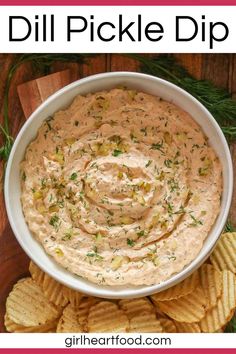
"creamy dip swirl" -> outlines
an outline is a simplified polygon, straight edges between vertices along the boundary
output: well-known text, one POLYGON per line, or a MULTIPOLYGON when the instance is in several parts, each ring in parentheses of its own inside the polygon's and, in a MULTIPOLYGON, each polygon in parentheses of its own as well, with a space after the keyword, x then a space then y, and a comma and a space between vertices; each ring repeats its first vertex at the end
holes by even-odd
POLYGON ((222 187, 222 173, 219 161, 201 129, 189 115, 178 107, 157 97, 127 89, 114 89, 108 92, 101 92, 77 97, 68 109, 58 112, 52 117, 48 118, 40 129, 36 138, 28 147, 21 166, 22 188, 22 204, 25 218, 31 231, 51 256, 66 269, 93 282, 111 285, 145 285, 158 284, 181 270, 197 256, 219 212, 222 187))

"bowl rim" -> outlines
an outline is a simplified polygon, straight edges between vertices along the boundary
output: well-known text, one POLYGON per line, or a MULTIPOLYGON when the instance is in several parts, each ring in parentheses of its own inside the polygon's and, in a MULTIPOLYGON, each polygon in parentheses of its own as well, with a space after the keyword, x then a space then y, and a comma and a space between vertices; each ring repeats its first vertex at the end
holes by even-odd
MULTIPOLYGON (((106 298, 117 298, 116 287, 104 286, 99 286, 99 289, 94 288, 94 291, 90 290, 83 290, 82 283, 80 288, 69 283, 61 278, 58 270, 52 271, 47 269, 45 264, 32 253, 30 248, 27 247, 23 239, 18 231, 11 211, 10 194, 10 177, 13 159, 18 145, 24 133, 41 112, 52 102, 57 99, 65 93, 75 88, 84 84, 105 78, 111 78, 120 76, 124 78, 143 78, 154 81, 174 90, 178 91, 190 101, 191 101, 200 108, 213 126, 224 148, 224 152, 227 158, 227 167, 229 173, 227 177, 227 196, 222 217, 213 239, 209 245, 205 250, 201 249, 202 254, 201 258, 197 263, 195 258, 177 274, 173 274, 170 278, 156 285, 146 286, 124 290, 122 294, 118 293, 118 298, 132 298, 150 295, 153 293, 162 291, 182 281, 194 271, 208 258, 223 230, 227 219, 231 203, 233 192, 233 168, 232 159, 227 141, 220 127, 210 112, 193 96, 186 91, 174 84, 158 77, 137 72, 122 71, 106 72, 88 76, 84 78, 75 81, 70 84, 65 86, 48 97, 30 116, 26 121, 18 133, 13 145, 6 167, 4 183, 4 195, 7 214, 10 225, 17 240, 20 245, 26 253, 42 270, 61 283, 75 290, 84 292, 89 295, 106 298)), ((51 261, 56 262, 47 254, 44 249, 45 254, 51 261)), ((97 285, 90 282, 90 286, 97 285)), ((219 210, 222 211, 222 204, 219 210)), ((43 246, 39 243, 41 247, 43 246)))

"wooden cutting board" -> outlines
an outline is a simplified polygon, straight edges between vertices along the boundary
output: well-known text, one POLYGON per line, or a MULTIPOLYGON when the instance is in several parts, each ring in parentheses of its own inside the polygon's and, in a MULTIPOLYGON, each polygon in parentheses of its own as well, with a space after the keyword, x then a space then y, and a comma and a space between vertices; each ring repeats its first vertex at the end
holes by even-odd
MULTIPOLYGON (((14 237, 8 237, 10 230, 9 224, 7 224, 7 230, 4 230, 7 236, 2 238, 0 255, 1 263, 1 270, 0 299, 0 332, 4 331, 3 319, 5 311, 5 299, 13 285, 17 280, 28 275, 29 258, 23 251, 14 237)), ((72 82, 76 79, 76 73, 71 70, 65 70, 38 79, 27 82, 18 86, 17 89, 19 97, 26 120, 36 108, 45 100, 56 91, 72 82)))
MULTIPOLYGON (((14 283, 19 279, 28 275, 28 270, 29 258, 21 248, 13 235, 9 225, 4 207, 0 207, 0 233, 1 237, 0 252, 0 271, 1 275, 0 280, 0 332, 4 332, 4 328, 3 319, 5 311, 5 300, 14 283)), ((80 74, 76 68, 72 67, 71 69, 64 70, 35 80, 29 81, 18 86, 17 90, 21 105, 26 119, 27 119, 34 110, 49 96, 59 89, 79 78, 80 74)), ((109 64, 111 70, 124 70, 137 71, 137 63, 127 61, 127 59, 121 58, 109 64)), ((81 76, 84 76, 101 71, 107 71, 101 58, 96 64, 96 59, 94 63, 93 70, 92 72, 88 66, 81 76)), ((231 208, 231 216, 234 217, 236 208, 231 208)), ((4 204, 2 195, 0 192, 0 206, 4 204)), ((233 157, 236 156, 236 147, 232 147, 233 157)), ((236 206, 236 198, 234 198, 235 204, 236 206)), ((236 171, 236 162, 234 165, 236 171)))

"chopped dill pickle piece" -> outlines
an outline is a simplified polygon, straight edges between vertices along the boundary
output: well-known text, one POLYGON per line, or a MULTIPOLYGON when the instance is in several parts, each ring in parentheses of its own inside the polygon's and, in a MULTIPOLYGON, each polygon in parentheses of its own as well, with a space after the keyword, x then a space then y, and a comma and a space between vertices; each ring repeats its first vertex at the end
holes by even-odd
POLYGON ((143 187, 146 192, 150 192, 151 188, 151 184, 147 182, 145 182, 143 187))
POLYGON ((98 150, 99 155, 106 156, 109 154, 111 147, 111 145, 106 143, 102 143, 104 144, 101 144, 98 150))
POLYGON ((123 177, 123 172, 119 171, 117 177, 120 179, 124 178, 123 177))
POLYGON ((160 264, 160 261, 158 257, 157 256, 152 260, 154 265, 157 266, 160 264))
POLYGON ((96 237, 96 241, 95 242, 99 244, 100 243, 102 242, 103 237, 101 233, 99 232, 98 232, 95 237, 96 237))
POLYGON ((44 204, 43 203, 39 203, 41 204, 37 205, 36 210, 37 208, 37 210, 40 214, 44 214, 48 211, 47 210, 44 204))
POLYGON ((60 248, 56 248, 55 251, 56 254, 60 257, 64 256, 64 254, 62 250, 60 248))
POLYGON ((54 154, 54 156, 53 156, 55 161, 59 163, 61 165, 65 164, 64 163, 64 156, 62 152, 56 152, 58 153, 54 154))
POLYGON ((128 216, 124 216, 122 217, 121 218, 121 223, 127 225, 132 223, 133 221, 134 220, 130 217, 128 216))
POLYGON ((35 191, 34 190, 33 195, 34 200, 42 199, 43 197, 43 193, 40 191, 35 191))
POLYGON ((68 138, 64 140, 65 144, 69 146, 73 145, 76 141, 76 138, 68 138))
POLYGON ((164 135, 164 140, 169 146, 171 144, 173 140, 171 134, 169 132, 165 132, 164 135))
POLYGON ((137 95, 137 91, 133 90, 128 90, 128 92, 127 90, 128 94, 133 101, 136 95, 137 95))
POLYGON ((59 210, 59 206, 54 204, 55 205, 51 205, 49 208, 49 212, 51 213, 54 212, 58 212, 59 210))
POLYGON ((120 267, 121 267, 123 261, 123 257, 121 256, 115 256, 112 260, 111 264, 111 268, 114 270, 116 270, 120 267))
POLYGON ((201 176, 206 176, 207 175, 209 171, 208 167, 202 167, 198 169, 198 174, 201 176))

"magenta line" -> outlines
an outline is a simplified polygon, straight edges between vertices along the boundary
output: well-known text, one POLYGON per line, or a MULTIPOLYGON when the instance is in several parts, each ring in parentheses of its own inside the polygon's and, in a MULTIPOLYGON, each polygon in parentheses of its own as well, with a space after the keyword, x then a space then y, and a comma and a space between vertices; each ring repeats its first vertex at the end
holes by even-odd
POLYGON ((40 6, 40 5, 47 6, 45 5, 52 6, 97 6, 95 5, 102 6, 143 6, 191 6, 232 6, 236 5, 236 0, 0 0, 0 6, 35 6, 33 5, 40 6))
MULTIPOLYGON (((157 354, 157 349, 159 354, 206 354, 235 354, 236 349, 215 349, 195 348, 189 349, 185 348, 181 349, 180 348, 176 349, 177 348, 161 349, 162 348, 154 349, 143 348, 117 349, 106 348, 102 349, 84 349, 80 348, 76 349, 74 348, 69 350, 78 353, 78 349, 80 354, 103 354, 106 350, 113 354, 121 353, 122 354, 131 354, 131 351, 140 354, 157 354)), ((18 353, 22 354, 25 353, 29 354, 34 353, 32 354, 50 353, 48 354, 66 353, 68 354, 68 349, 64 348, 54 349, 44 348, 46 349, 24 349, 0 349, 0 353, 5 353, 9 354, 18 353)))

